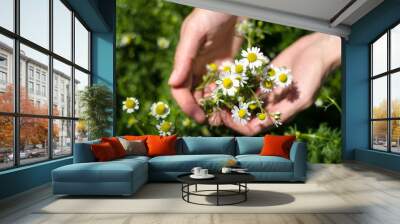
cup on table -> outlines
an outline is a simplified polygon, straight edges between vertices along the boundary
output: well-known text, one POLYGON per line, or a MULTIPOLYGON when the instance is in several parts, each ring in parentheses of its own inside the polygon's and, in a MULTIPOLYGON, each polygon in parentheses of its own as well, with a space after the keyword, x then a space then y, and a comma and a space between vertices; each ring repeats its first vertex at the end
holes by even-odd
POLYGON ((208 169, 201 169, 200 172, 200 176, 207 176, 208 174, 208 169))
POLYGON ((233 170, 231 168, 227 167, 222 167, 222 168, 221 172, 225 174, 228 173, 229 173, 233 170))
POLYGON ((198 176, 202 175, 201 174, 202 167, 196 167, 192 168, 191 172, 195 175, 198 176))

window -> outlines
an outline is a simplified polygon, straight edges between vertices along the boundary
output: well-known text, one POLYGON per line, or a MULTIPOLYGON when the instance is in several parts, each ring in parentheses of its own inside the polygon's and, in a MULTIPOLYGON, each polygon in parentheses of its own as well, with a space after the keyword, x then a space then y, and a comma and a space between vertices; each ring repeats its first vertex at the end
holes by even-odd
POLYGON ((72 155, 74 142, 78 139, 82 140, 87 139, 86 125, 79 121, 79 108, 73 105, 79 105, 79 98, 78 93, 90 84, 91 73, 90 68, 90 31, 65 1, 59 0, 0 0, 0 26, 5 29, 0 29, 0 128, 0 170, 7 169, 72 155), (7 86, 2 89, 1 84, 7 86), (14 21, 20 22, 14 25, 14 21), (20 97, 15 99, 15 95, 20 97))
POLYGON ((11 31, 15 30, 14 29, 14 22, 13 17, 14 19, 14 9, 13 11, 14 5, 14 1, 12 0, 1 0, 0 3, 0 26, 11 31))
POLYGON ((400 83, 400 23, 382 35, 370 45, 371 59, 371 73, 370 77, 371 92, 371 149, 395 153, 400 153, 400 90, 398 87, 400 83))
POLYGON ((32 81, 29 81, 28 84, 28 92, 29 94, 33 94, 34 92, 34 85, 32 81))
MULTIPOLYGON (((12 59, 13 58, 14 44, 12 39, 5 36, 0 33, 0 112, 7 112, 9 113, 14 111, 14 99, 13 90, 14 86, 13 81, 13 69, 11 65, 12 59)), ((3 11, 0 9, 0 13, 3 11)), ((2 17, 0 14, 0 20, 2 17)), ((0 7, 2 4, 0 2, 0 7)), ((0 149, 1 151, 1 146, 0 149)))
POLYGON ((0 70, 0 84, 2 85, 6 85, 7 83, 7 76, 6 72, 0 70))
POLYGON ((35 79, 34 78, 34 74, 33 70, 34 70, 32 66, 29 66, 29 71, 28 72, 30 81, 31 80, 35 79))

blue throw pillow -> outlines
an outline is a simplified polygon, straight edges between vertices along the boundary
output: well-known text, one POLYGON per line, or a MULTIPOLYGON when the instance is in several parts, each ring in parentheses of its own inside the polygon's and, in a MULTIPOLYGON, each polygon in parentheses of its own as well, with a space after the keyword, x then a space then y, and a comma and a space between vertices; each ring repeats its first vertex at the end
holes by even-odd
POLYGON ((251 154, 258 154, 260 153, 263 146, 263 137, 236 137, 237 146, 236 150, 236 154, 238 155, 251 154))
POLYGON ((180 144, 181 150, 180 150, 182 154, 188 154, 192 155, 201 154, 219 154, 234 155, 235 151, 235 146, 234 137, 182 137, 180 144))

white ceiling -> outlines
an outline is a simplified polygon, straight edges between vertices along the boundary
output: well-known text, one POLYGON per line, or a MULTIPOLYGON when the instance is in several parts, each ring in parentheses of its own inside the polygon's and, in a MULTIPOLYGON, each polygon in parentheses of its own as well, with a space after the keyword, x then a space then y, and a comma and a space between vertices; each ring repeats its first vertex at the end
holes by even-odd
POLYGON ((274 23, 315 31, 327 33, 345 37, 349 35, 351 31, 350 26, 382 2, 384 0, 169 0, 169 1, 191 6, 228 13, 236 15, 245 16, 252 18, 274 23))
POLYGON ((320 19, 329 20, 352 0, 252 0, 248 1, 238 0, 230 0, 231 2, 244 3, 258 7, 273 9, 299 15, 312 17, 320 19))

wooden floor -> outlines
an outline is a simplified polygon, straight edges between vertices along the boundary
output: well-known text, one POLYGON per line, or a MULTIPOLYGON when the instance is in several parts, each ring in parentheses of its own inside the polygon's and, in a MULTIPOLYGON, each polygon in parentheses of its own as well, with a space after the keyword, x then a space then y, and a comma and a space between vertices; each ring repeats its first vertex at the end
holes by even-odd
POLYGON ((33 212, 39 207, 54 200, 49 186, 43 186, 31 191, 0 202, 0 223, 24 223, 31 224, 70 223, 77 224, 81 223, 88 224, 131 224, 135 223, 142 224, 208 224, 215 224, 226 223, 230 224, 277 223, 302 223, 306 224, 321 223, 359 223, 400 224, 400 174, 382 170, 355 163, 348 163, 337 165, 310 165, 308 182, 318 183, 347 201, 361 201, 368 206, 363 208, 361 213, 353 214, 150 214, 38 214, 33 212))

